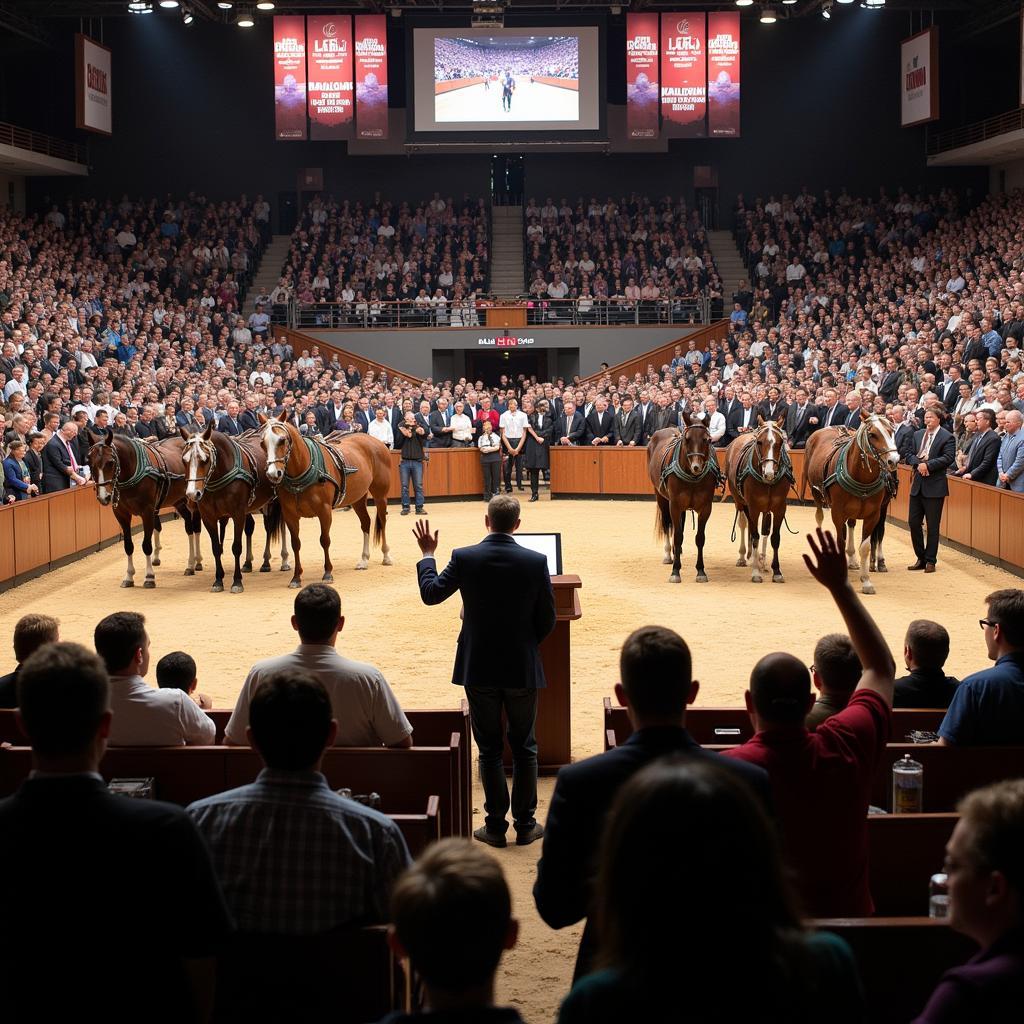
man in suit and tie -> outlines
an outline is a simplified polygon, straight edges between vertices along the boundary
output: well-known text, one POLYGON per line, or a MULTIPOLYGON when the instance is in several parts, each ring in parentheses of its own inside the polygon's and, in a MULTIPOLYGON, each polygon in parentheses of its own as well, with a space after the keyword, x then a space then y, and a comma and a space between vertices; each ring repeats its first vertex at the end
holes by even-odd
POLYGON ((910 464, 914 451, 913 445, 915 430, 912 424, 908 423, 905 418, 905 411, 901 405, 895 405, 891 411, 891 421, 895 427, 894 440, 901 463, 910 464))
POLYGON ((896 358, 890 356, 886 361, 886 368, 879 385, 879 393, 887 403, 896 402, 898 395, 899 387, 903 380, 903 374, 899 372, 899 364, 896 358))
POLYGON ((69 488, 74 484, 80 487, 86 483, 77 449, 78 429, 77 423, 73 419, 65 422, 58 432, 54 434, 44 447, 42 453, 43 475, 43 493, 49 493, 69 488))
POLYGON ((343 395, 341 387, 334 387, 327 403, 322 403, 316 408, 317 424, 321 432, 325 436, 336 429, 336 424, 341 420, 344 407, 343 395))
POLYGON ((237 400, 230 400, 227 404, 225 413, 220 418, 217 423, 217 429, 221 432, 232 436, 236 436, 242 432, 242 428, 239 422, 239 406, 237 400))
POLYGON ((640 447, 646 445, 651 435, 654 431, 653 422, 657 409, 656 405, 650 400, 650 396, 648 390, 642 390, 639 394, 636 408, 641 424, 641 435, 637 442, 640 447))
POLYGON ((829 388, 824 392, 824 405, 820 408, 821 427, 837 427, 845 425, 849 408, 838 400, 838 394, 835 389, 829 388))
POLYGON ((193 411, 194 407, 194 403, 192 399, 186 396, 181 399, 180 405, 175 417, 176 424, 180 427, 183 427, 191 433, 195 430, 197 423, 196 418, 193 411))
POLYGON ((924 413, 925 426, 914 434, 914 452, 909 463, 914 467, 910 496, 908 520, 916 561, 907 568, 912 571, 922 570, 928 573, 935 573, 942 509, 948 490, 947 472, 955 463, 955 440, 950 432, 941 427, 938 414, 931 409, 924 413), (922 528, 927 522, 927 542, 922 528))
POLYGON ((663 392, 658 396, 656 412, 652 415, 650 433, 652 437, 658 430, 677 427, 679 415, 670 400, 670 396, 663 392))
POLYGON ((437 409, 430 413, 428 422, 431 438, 429 448, 450 448, 452 443, 451 413, 447 398, 441 397, 437 401, 437 409))
MULTIPOLYGON (((360 425, 360 432, 367 433, 369 429, 369 425, 374 416, 369 406, 369 400, 366 396, 362 396, 359 400, 354 416, 354 422, 360 425)), ((335 429, 333 423, 331 429, 335 429)))
POLYGON ((1011 410, 1005 414, 1006 434, 1002 441, 997 463, 998 475, 998 486, 1020 493, 1024 493, 1024 433, 1021 429, 1024 418, 1021 413, 1015 410, 1011 410))
POLYGON ((949 367, 942 382, 936 385, 935 392, 944 406, 948 409, 952 409, 960 398, 959 389, 962 382, 959 366, 954 364, 949 367))
POLYGON ((734 388, 730 386, 726 386, 723 390, 723 395, 722 399, 719 403, 718 410, 728 422, 729 417, 735 409, 739 408, 740 402, 735 396, 735 392, 734 388))
POLYGON ((810 435, 818 428, 820 421, 817 407, 808 401, 808 394, 804 386, 796 389, 796 401, 787 409, 786 430, 789 446, 795 449, 804 448, 810 435))
POLYGON ((255 395, 248 395, 245 399, 245 407, 241 412, 239 416, 239 424, 243 430, 259 430, 260 424, 257 409, 257 400, 255 395))
POLYGON ((580 444, 585 434, 586 429, 584 417, 576 408, 575 403, 571 400, 565 400, 563 407, 563 413, 555 420, 554 433, 555 443, 565 446, 580 444))
POLYGON ((842 420, 834 425, 839 426, 844 426, 852 430, 856 430, 861 422, 861 412, 863 401, 860 392, 852 390, 846 395, 845 410, 845 414, 842 420))
POLYGON ((618 415, 616 424, 617 446, 625 446, 634 447, 640 444, 643 431, 641 418, 638 410, 633 407, 633 399, 628 395, 623 398, 621 409, 618 415))
POLYGON ((727 445, 737 437, 750 433, 757 428, 757 411, 753 406, 752 397, 748 390, 740 393, 739 404, 727 418, 726 432, 723 439, 727 445))
POLYGON ((995 413, 989 409, 983 409, 974 414, 977 422, 977 429, 973 438, 963 470, 954 474, 964 479, 995 486, 998 478, 998 460, 1002 441, 995 431, 995 413))
POLYGON ((474 832, 474 838, 493 846, 506 847, 507 814, 511 806, 517 845, 527 845, 542 837, 544 830, 535 817, 537 798, 537 746, 535 735, 538 690, 546 686, 539 646, 554 628, 556 619, 553 592, 545 556, 518 545, 512 535, 520 526, 520 503, 509 495, 498 495, 490 500, 484 522, 489 535, 478 545, 453 550, 450 562, 439 576, 436 570, 437 533, 430 534, 428 521, 419 520, 414 533, 423 557, 416 565, 421 598, 426 606, 438 604, 459 592, 463 603, 463 621, 457 647, 452 683, 465 687, 479 758, 479 769, 485 797, 485 824, 474 832), (513 760, 513 787, 510 801, 503 764, 504 712, 513 760), (495 599, 501 602, 500 619, 494 616, 495 599))
POLYGON ((773 386, 768 389, 768 395, 766 399, 760 403, 759 410, 766 419, 778 419, 780 414, 784 415, 788 413, 788 405, 781 398, 781 393, 777 387, 773 386))
POLYGON ((595 401, 592 409, 586 419, 586 426, 585 443, 596 446, 614 445, 617 439, 615 417, 607 411, 607 400, 599 396, 595 401))

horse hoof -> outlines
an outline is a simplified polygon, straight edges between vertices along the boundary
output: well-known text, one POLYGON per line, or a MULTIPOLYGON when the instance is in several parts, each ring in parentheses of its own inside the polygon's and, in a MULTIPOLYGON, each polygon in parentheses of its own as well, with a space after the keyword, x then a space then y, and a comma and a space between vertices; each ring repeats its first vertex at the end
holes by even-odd
POLYGON ((358 571, 364 570, 368 570, 368 563, 364 562, 358 562, 354 568, 358 571))
POLYGON ((879 573, 887 573, 887 567, 885 561, 880 561, 877 563, 877 567, 876 571, 879 573))
POLYGON ((784 575, 780 573, 773 576, 772 583, 785 583, 784 575))
POLYGON ((155 567, 159 567, 161 564, 161 560, 158 558, 153 558, 152 561, 152 565, 155 567))
POLYGON ((738 558, 736 562, 736 566, 741 567, 745 567, 747 564, 746 560, 742 558, 738 558))
POLYGON ((154 589, 156 586, 155 580, 151 579, 146 579, 143 585, 144 589, 154 589))
POLYGON ((271 567, 269 563, 265 563, 260 567, 259 572, 262 573, 268 573, 271 571, 271 567))
POLYGON ((862 593, 866 595, 874 595, 876 591, 874 586, 870 584, 864 584, 862 587, 862 593))
POLYGON ((134 581, 129 579, 126 579, 121 582, 120 586, 123 588, 132 588, 135 586, 134 581))
POLYGON ((671 557, 667 556, 662 559, 663 560, 662 564, 668 565, 672 564, 673 559, 671 557))
POLYGON ((299 589, 301 586, 301 581, 296 579, 292 579, 288 585, 289 589, 299 589))
POLYGON ((382 565, 389 566, 394 565, 390 555, 385 555, 382 560, 382 565))
POLYGON ((286 563, 282 563, 280 567, 280 571, 284 572, 286 571, 290 571, 291 567, 287 564, 286 563))
POLYGON ((215 582, 211 587, 211 593, 220 593, 224 591, 223 583, 219 582, 215 582))
POLYGON ((185 576, 194 576, 195 574, 195 570, 193 569, 186 569, 183 574, 185 576))
POLYGON ((241 568, 241 572, 246 573, 252 573, 252 563, 244 563, 241 568))
POLYGON ((751 576, 751 582, 754 583, 759 584, 763 583, 763 577, 759 576, 751 576))
POLYGON ((679 574, 674 574, 669 576, 669 582, 677 584, 681 583, 681 578, 679 574))
POLYGON ((203 566, 201 562, 197 562, 194 567, 196 572, 200 572, 203 571, 203 566))
POLYGON ((334 581, 333 575, 331 573, 327 573, 322 576, 322 582, 329 583, 333 583, 334 581))
POLYGON ((231 588, 231 593, 236 594, 243 593, 245 588, 240 584, 234 584, 231 588))
POLYGON ((705 583, 709 582, 709 577, 705 574, 697 574, 695 582, 700 583, 705 583))
POLYGON ((869 564, 869 572, 877 572, 875 560, 871 560, 869 564))

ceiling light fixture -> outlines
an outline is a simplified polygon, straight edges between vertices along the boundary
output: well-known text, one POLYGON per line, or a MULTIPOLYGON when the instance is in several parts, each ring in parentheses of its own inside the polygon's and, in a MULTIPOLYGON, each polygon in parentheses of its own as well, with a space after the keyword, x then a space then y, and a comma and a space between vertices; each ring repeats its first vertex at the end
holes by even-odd
POLYGON ((871 10, 880 10, 885 6, 886 0, 863 0, 860 4, 861 8, 871 10))
POLYGON ((159 0, 159 7, 166 9, 175 9, 179 7, 179 0, 159 0))
POLYGON ((736 6, 741 7, 748 7, 753 5, 754 0, 735 0, 736 6))
POLYGON ((275 9, 275 3, 270 0, 262 0, 256 4, 257 9, 268 12, 275 9))
POLYGON ((132 0, 128 4, 128 9, 131 14, 148 14, 153 12, 153 8, 152 3, 147 0, 132 0))
POLYGON ((253 14, 251 10, 240 9, 240 10, 236 18, 236 25, 241 28, 249 28, 253 27, 255 23, 253 14))
POLYGON ((821 15, 826 20, 830 20, 832 16, 832 8, 833 4, 832 0, 825 0, 821 8, 821 15))
POLYGON ((777 20, 777 17, 775 12, 771 6, 766 6, 761 10, 760 23, 765 24, 775 24, 777 20))
POLYGON ((192 24, 194 20, 194 15, 191 9, 183 7, 182 14, 183 23, 187 26, 192 24))
POLYGON ((222 2, 217 2, 217 7, 222 10, 229 10, 233 7, 233 3, 226 0, 222 0, 222 2))

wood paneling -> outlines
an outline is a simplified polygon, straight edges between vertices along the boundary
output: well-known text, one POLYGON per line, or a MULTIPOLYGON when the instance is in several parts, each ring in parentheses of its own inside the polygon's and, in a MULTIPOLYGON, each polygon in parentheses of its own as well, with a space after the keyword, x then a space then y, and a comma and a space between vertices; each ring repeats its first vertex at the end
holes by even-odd
POLYGON ((449 492, 453 495, 465 495, 470 497, 483 496, 483 475, 480 457, 476 449, 449 449, 445 455, 448 462, 449 492))
POLYGON ((16 573, 15 565, 14 528, 14 508, 9 506, 0 509, 0 582, 5 582, 13 578, 16 573))
POLYGON ((1012 565, 1024 568, 1024 495, 1000 489, 999 493, 1000 515, 1000 533, 999 558, 1012 565))
POLYGON ((75 545, 77 551, 82 552, 97 546, 100 540, 100 505, 96 498, 94 486, 84 488, 76 488, 71 490, 74 502, 73 515, 75 527, 75 545))
POLYGON ((949 483, 950 494, 945 504, 944 513, 944 527, 942 535, 955 542, 969 547, 971 543, 972 519, 972 487, 970 483, 950 478, 949 483))
POLYGON ((601 471, 601 494, 650 495, 654 492, 647 470, 647 448, 609 448, 598 455, 601 471))
POLYGON ((14 507, 14 538, 15 570, 18 575, 48 565, 50 558, 49 513, 47 506, 48 501, 55 500, 43 498, 39 500, 28 500, 16 503, 14 507))
POLYGON ((274 324, 271 331, 275 337, 285 337, 298 357, 304 348, 311 352, 314 347, 319 348, 321 354, 327 362, 332 355, 336 356, 340 365, 345 369, 352 363, 363 376, 369 370, 373 370, 378 377, 383 373, 392 378, 409 379, 409 375, 402 371, 356 354, 299 331, 274 324))
POLYGON ((1000 495, 998 490, 982 485, 971 485, 972 507, 971 547, 989 556, 999 557, 1000 541, 1000 495))
POLYGON ((910 467, 900 465, 898 469, 899 486, 897 495, 890 505, 889 514, 896 519, 906 522, 909 516, 909 500, 912 477, 910 467))
MULTIPOLYGON (((121 536, 121 530, 114 513, 113 506, 103 506, 97 501, 100 542, 121 536)), ((95 495, 90 487, 91 496, 95 502, 95 495)))
POLYGON ((445 497, 450 494, 448 466, 448 460, 443 450, 428 450, 429 457, 424 466, 424 492, 428 499, 432 496, 445 497))
POLYGON ((551 494, 601 494, 601 470, 598 460, 598 453, 591 448, 557 447, 551 449, 551 494))
POLYGON ((70 500, 62 500, 63 494, 46 501, 49 521, 49 561, 54 562, 67 557, 77 551, 75 523, 77 502, 73 493, 70 500))

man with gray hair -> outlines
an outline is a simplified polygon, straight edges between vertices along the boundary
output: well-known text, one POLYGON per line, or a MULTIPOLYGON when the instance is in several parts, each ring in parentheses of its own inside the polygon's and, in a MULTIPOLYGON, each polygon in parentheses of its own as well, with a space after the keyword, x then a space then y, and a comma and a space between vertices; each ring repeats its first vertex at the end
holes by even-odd
POLYGON ((1024 418, 1016 409, 1005 413, 1006 434, 1002 440, 997 462, 998 486, 1020 493, 1024 493, 1024 433, 1021 428, 1024 418))

